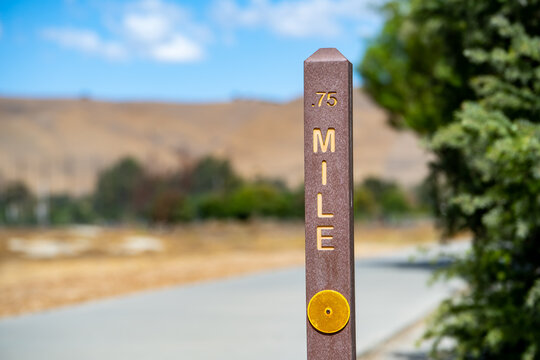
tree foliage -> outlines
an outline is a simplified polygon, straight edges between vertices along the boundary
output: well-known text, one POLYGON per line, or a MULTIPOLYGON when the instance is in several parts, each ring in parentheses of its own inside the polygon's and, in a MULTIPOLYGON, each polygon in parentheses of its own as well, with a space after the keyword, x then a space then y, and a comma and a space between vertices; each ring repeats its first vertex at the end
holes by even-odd
POLYGON ((418 211, 421 207, 414 204, 410 196, 407 196, 406 192, 394 182, 373 177, 368 177, 360 184, 355 187, 354 198, 355 216, 367 219, 390 220, 396 219, 407 215, 409 216, 418 211))
POLYGON ((190 178, 190 186, 193 192, 199 193, 210 192, 217 192, 222 193, 230 191, 238 187, 242 182, 231 166, 228 160, 216 158, 207 155, 196 163, 192 171, 190 178))
POLYGON ((23 224, 32 223, 36 221, 34 212, 35 202, 35 198, 24 184, 18 183, 8 183, 0 192, 0 223, 23 224))
POLYGON ((360 68, 368 92, 391 113, 393 124, 407 126, 424 135, 436 157, 431 166, 430 180, 437 200, 436 210, 440 223, 448 234, 464 229, 470 230, 473 235, 472 250, 444 272, 445 277, 459 276, 468 283, 468 292, 444 302, 426 335, 435 339, 434 356, 440 340, 447 337, 456 340, 454 355, 459 359, 540 359, 540 1, 536 0, 410 0, 390 2, 385 8, 388 19, 381 33, 368 50, 360 68))
POLYGON ((104 218, 114 221, 118 221, 123 217, 128 217, 132 216, 133 205, 131 201, 143 175, 143 170, 140 164, 133 159, 129 158, 121 159, 121 160, 112 167, 102 172, 99 177, 94 197, 96 211, 104 218))
POLYGON ((152 223, 172 223, 211 218, 232 218, 245 220, 254 217, 299 218, 303 215, 303 189, 291 191, 283 182, 264 179, 246 181, 237 174, 227 160, 206 156, 183 169, 169 174, 150 174, 133 159, 123 159, 101 174, 94 196, 97 211, 100 218, 107 221, 119 221, 131 218, 152 223))
MULTIPOLYGON (((76 223, 114 223, 137 222, 151 224, 168 224, 209 219, 229 219, 248 220, 252 218, 302 219, 304 215, 304 187, 289 188, 282 180, 263 178, 245 179, 236 173, 228 160, 211 157, 204 157, 181 169, 168 173, 150 172, 136 160, 131 158, 121 159, 100 173, 93 193, 77 197, 67 194, 53 194, 45 198, 36 197, 21 183, 12 183, 0 188, 0 225, 33 225, 37 223, 56 225, 76 223)), ((396 221, 418 215, 425 216, 425 205, 420 201, 415 201, 415 195, 393 182, 376 178, 369 178, 356 186, 354 203, 356 215, 363 220, 396 221)))
POLYGON ((85 196, 79 198, 75 198, 67 194, 58 194, 50 196, 47 200, 48 210, 48 222, 55 225, 61 225, 77 223, 79 224, 90 223, 96 220, 96 214, 94 210, 91 197, 85 196))

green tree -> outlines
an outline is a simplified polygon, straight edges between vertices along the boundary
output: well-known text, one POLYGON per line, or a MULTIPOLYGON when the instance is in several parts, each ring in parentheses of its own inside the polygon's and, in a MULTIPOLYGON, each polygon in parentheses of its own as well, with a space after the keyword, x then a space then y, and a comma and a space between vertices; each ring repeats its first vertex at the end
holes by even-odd
POLYGON ((305 213, 305 209, 304 186, 303 184, 291 190, 286 192, 286 196, 288 207, 288 218, 299 218, 304 219, 305 213))
POLYGON ((140 164, 135 160, 131 158, 123 158, 111 167, 103 171, 99 176, 94 196, 94 202, 96 211, 99 217, 109 221, 117 221, 134 216, 134 196, 136 191, 144 176, 144 171, 140 164))
POLYGON ((468 291, 444 302, 426 335, 435 339, 434 356, 441 338, 451 338, 457 341, 453 353, 457 359, 540 359, 540 35, 540 1, 536 0, 423 0, 391 1, 385 8, 388 19, 381 33, 370 47, 360 67, 366 89, 376 101, 392 113, 391 122, 399 126, 407 126, 424 135, 436 158, 431 165, 430 180, 436 201, 436 214, 447 235, 466 228, 473 234, 472 250, 465 256, 458 259, 441 274, 446 277, 459 276, 468 283, 468 291))
MULTIPOLYGON (((372 215, 382 219, 400 216, 411 212, 412 206, 405 193, 395 182, 371 177, 364 179, 361 188, 365 191, 370 194, 374 202, 371 206, 372 215)), ((359 195, 363 194, 361 191, 359 195)))
POLYGON ((67 194, 57 194, 49 197, 47 201, 49 208, 49 219, 51 224, 56 225, 60 225, 76 223, 92 223, 96 218, 92 205, 92 199, 89 197, 74 198, 67 194))
POLYGON ((355 216, 361 218, 376 218, 378 209, 376 201, 372 192, 363 185, 357 185, 354 190, 354 208, 355 216))
POLYGON ((195 212, 197 217, 204 218, 222 218, 231 217, 226 197, 222 194, 216 193, 207 193, 198 196, 195 198, 196 208, 195 212))
POLYGON ((196 193, 213 192, 227 192, 231 191, 240 185, 241 181, 237 174, 235 173, 228 160, 220 159, 209 156, 203 158, 197 162, 192 171, 191 176, 191 190, 196 193))
POLYGON ((241 219, 246 219, 252 216, 260 216, 285 217, 289 215, 289 209, 290 205, 286 196, 286 188, 279 187, 267 182, 261 182, 253 184, 247 184, 242 186, 232 193, 229 200, 231 216, 241 219))
POLYGON ((36 202, 35 198, 28 188, 23 183, 17 182, 11 182, 0 189, 0 223, 13 224, 11 225, 33 224, 36 220, 34 210, 35 210, 36 202))

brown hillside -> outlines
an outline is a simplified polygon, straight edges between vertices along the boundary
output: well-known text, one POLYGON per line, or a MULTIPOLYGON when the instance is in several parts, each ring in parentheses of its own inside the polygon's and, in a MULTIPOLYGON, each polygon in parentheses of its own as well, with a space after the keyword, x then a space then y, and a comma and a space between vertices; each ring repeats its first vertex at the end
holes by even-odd
MULTIPOLYGON (((191 159, 207 154, 213 154, 229 158, 238 172, 247 177, 264 176, 283 178, 291 185, 298 185, 303 179, 303 119, 301 98, 285 104, 266 103, 255 101, 236 101, 229 103, 197 104, 150 103, 116 103, 81 100, 44 100, 0 98, 0 181, 22 179, 39 193, 66 191, 74 193, 83 193, 92 190, 98 171, 124 156, 131 155, 158 171, 166 171, 181 166, 191 159)), ((406 186, 417 183, 425 176, 427 157, 412 134, 394 131, 386 125, 384 112, 373 104, 363 92, 357 91, 354 100, 354 153, 355 177, 357 181, 370 174, 397 180, 406 186)))

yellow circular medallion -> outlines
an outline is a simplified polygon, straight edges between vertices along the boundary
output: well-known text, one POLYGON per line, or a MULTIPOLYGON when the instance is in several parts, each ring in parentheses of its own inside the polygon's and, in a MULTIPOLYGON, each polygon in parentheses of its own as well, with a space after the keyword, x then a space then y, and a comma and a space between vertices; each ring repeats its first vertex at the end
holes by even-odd
POLYGON ((350 308, 347 300, 343 295, 336 291, 332 290, 323 290, 314 295, 309 302, 307 309, 308 318, 313 327, 319 331, 325 333, 334 333, 339 331, 345 327, 349 320, 350 316, 350 308))

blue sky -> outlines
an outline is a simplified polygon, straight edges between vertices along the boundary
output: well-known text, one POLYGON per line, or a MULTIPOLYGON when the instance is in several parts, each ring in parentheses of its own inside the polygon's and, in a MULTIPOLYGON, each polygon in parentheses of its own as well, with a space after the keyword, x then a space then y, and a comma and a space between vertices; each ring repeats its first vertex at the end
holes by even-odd
MULTIPOLYGON (((355 65, 359 62, 368 39, 380 30, 382 19, 373 8, 382 0, 299 0, 287 1, 253 0, 172 1, 164 0, 131 0, 127 1, 77 0, 40 1, 0 0, 0 96, 63 97, 89 96, 93 98, 109 100, 142 100, 196 102, 225 101, 236 98, 250 98, 274 101, 287 101, 302 95, 303 60, 320 47, 336 47, 355 65)), ((359 85, 359 79, 355 73, 354 85, 359 85)))

